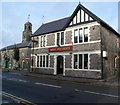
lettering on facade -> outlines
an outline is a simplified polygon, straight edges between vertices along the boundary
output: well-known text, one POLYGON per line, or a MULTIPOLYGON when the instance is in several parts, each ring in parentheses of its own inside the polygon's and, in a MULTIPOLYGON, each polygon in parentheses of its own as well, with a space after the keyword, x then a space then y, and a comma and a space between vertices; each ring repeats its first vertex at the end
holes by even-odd
POLYGON ((48 50, 49 52, 53 52, 66 51, 72 51, 72 46, 67 46, 65 47, 59 47, 49 48, 48 50))

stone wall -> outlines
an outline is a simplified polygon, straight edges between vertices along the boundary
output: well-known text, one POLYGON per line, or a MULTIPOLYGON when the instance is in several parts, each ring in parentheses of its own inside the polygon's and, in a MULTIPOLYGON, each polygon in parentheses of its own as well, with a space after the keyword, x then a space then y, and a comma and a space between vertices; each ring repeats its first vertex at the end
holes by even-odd
POLYGON ((48 53, 48 48, 41 48, 39 49, 34 49, 34 54, 39 54, 44 53, 48 53))
POLYGON ((37 73, 48 74, 53 74, 54 70, 53 69, 49 69, 48 67, 48 69, 44 68, 35 68, 34 67, 33 72, 37 73))
POLYGON ((50 34, 52 35, 47 35, 47 46, 51 46, 55 45, 55 34, 50 34))
POLYGON ((54 56, 50 56, 50 67, 54 67, 54 56))
POLYGON ((82 77, 89 78, 100 79, 101 77, 101 73, 96 71, 87 71, 73 70, 66 70, 65 73, 66 76, 82 77))
POLYGON ((97 25, 90 27, 90 41, 93 41, 100 40, 100 25, 97 25))
POLYGON ((90 69, 94 69, 101 70, 101 56, 97 54, 90 54, 90 69))
POLYGON ((75 45, 74 44, 73 49, 74 52, 83 51, 89 51, 100 50, 101 48, 101 43, 99 42, 95 43, 81 44, 75 45))
POLYGON ((65 44, 71 44, 72 40, 72 31, 67 31, 65 34, 65 44))
POLYGON ((103 76, 104 78, 114 75, 115 71, 114 73, 114 58, 117 54, 117 36, 113 33, 107 29, 103 27, 101 27, 102 37, 103 41, 102 39, 102 47, 103 51, 106 51, 107 53, 107 57, 105 58, 103 58, 103 76))
POLYGON ((65 55, 65 68, 72 68, 72 64, 71 63, 72 56, 70 55, 65 55))

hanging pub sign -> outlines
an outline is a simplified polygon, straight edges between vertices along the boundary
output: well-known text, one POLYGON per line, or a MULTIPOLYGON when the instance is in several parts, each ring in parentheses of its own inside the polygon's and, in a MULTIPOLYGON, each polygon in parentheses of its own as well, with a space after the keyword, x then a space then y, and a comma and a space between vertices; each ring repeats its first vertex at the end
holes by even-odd
POLYGON ((48 51, 51 52, 55 52, 68 51, 72 51, 72 46, 66 46, 64 47, 59 47, 49 48, 48 51))

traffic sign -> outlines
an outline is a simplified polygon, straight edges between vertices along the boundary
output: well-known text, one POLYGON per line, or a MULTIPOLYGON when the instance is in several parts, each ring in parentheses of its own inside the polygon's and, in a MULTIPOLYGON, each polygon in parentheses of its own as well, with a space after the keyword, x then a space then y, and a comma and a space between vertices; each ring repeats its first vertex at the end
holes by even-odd
POLYGON ((26 58, 26 61, 30 60, 30 57, 28 56, 26 56, 25 60, 26 58))

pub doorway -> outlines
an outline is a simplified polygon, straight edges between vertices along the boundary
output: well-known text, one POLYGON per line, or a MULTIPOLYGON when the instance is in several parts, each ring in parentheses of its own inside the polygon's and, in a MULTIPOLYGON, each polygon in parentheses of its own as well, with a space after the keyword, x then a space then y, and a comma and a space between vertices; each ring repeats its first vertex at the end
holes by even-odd
POLYGON ((63 67, 64 69, 63 64, 63 56, 58 56, 57 59, 57 75, 58 75, 62 74, 63 76, 63 67))

